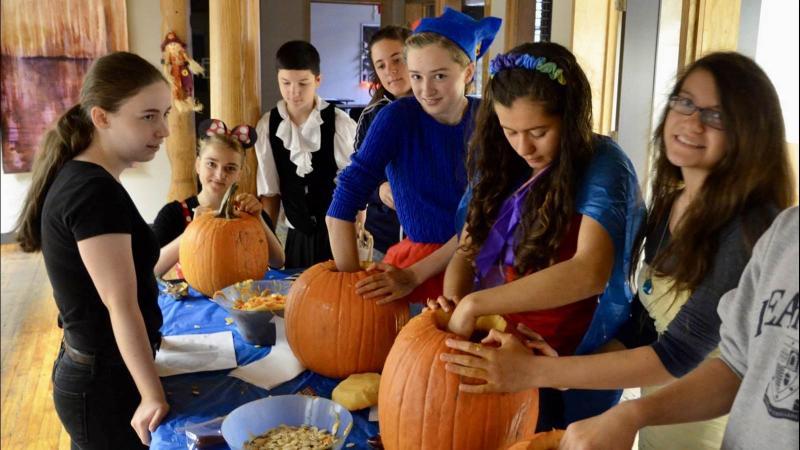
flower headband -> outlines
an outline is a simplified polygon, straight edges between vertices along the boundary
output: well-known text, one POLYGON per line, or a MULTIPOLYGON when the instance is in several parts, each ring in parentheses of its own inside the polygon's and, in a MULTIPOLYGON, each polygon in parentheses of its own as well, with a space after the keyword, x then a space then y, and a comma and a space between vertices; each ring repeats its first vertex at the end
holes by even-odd
POLYGON ((199 137, 219 135, 226 135, 236 140, 246 149, 253 146, 257 140, 257 131, 252 127, 245 124, 239 125, 229 130, 225 123, 218 119, 207 119, 201 123, 198 129, 198 133, 199 137))
POLYGON ((562 85, 566 84, 562 69, 558 68, 554 62, 548 62, 545 57, 537 57, 526 54, 518 54, 509 53, 505 54, 499 54, 490 62, 489 69, 490 76, 492 77, 500 71, 517 68, 521 68, 529 70, 535 70, 548 75, 551 80, 555 80, 562 85))

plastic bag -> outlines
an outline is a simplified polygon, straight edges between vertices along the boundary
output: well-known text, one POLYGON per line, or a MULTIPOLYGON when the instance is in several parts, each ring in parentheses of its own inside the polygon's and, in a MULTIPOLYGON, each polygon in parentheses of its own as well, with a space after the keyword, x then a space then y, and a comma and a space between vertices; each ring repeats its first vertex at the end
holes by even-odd
POLYGON ((221 427, 225 417, 219 417, 203 422, 195 424, 187 421, 185 426, 181 428, 176 428, 177 433, 184 432, 186 436, 187 446, 188 450, 195 450, 200 449, 209 450, 227 448, 222 434, 221 427))

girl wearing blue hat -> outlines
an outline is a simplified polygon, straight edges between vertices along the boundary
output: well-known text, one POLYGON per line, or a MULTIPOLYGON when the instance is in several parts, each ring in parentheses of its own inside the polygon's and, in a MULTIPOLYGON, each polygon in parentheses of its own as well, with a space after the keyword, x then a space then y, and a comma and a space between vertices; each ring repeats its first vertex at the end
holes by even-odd
POLYGON ((405 54, 414 96, 396 99, 378 114, 350 165, 340 175, 327 218, 332 249, 339 271, 360 271, 353 223, 357 212, 384 178, 388 178, 398 216, 407 238, 388 249, 384 262, 373 266, 381 272, 367 278, 357 285, 357 293, 386 303, 404 297, 413 302, 423 302, 442 293, 442 272, 456 248, 454 216, 466 186, 465 152, 472 125, 473 113, 479 102, 464 96, 475 72, 475 60, 487 50, 500 26, 500 19, 491 17, 476 21, 464 14, 449 9, 440 17, 423 19, 406 44, 405 54))

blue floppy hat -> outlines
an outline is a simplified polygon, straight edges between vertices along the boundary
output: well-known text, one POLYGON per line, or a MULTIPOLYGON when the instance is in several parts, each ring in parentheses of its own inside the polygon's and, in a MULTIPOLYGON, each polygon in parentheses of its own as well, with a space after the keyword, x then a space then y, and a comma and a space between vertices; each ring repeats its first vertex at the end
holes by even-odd
POLYGON ((477 20, 463 13, 454 10, 448 7, 441 16, 430 18, 423 18, 414 30, 413 34, 425 32, 437 33, 447 38, 459 46, 473 62, 485 53, 493 41, 501 25, 502 19, 492 16, 477 20))

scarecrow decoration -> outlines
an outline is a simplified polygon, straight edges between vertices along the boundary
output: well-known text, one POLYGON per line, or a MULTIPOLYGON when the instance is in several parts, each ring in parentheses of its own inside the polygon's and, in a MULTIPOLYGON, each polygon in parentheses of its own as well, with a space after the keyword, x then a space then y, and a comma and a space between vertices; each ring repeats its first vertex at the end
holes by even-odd
POLYGON ((172 87, 173 105, 177 111, 182 112, 202 110, 202 104, 197 103, 193 96, 193 74, 204 74, 204 68, 191 58, 187 52, 185 44, 177 36, 173 31, 169 31, 161 45, 163 70, 172 87))

